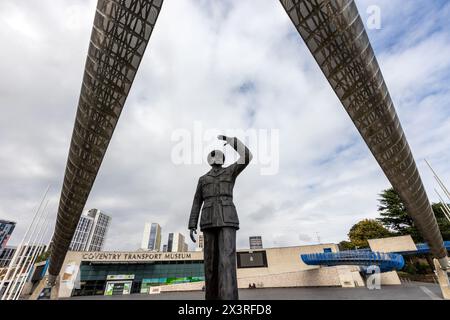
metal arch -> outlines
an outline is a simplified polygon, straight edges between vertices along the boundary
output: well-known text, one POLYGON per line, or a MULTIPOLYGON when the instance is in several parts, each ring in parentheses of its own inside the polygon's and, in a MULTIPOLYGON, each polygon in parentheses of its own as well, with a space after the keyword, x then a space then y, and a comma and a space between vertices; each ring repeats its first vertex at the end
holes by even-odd
POLYGON ((60 200, 57 219, 52 244, 49 268, 49 282, 53 284, 61 268, 81 214, 90 192, 119 118, 162 6, 163 0, 98 0, 87 58, 80 96, 60 200))
POLYGON ((286 11, 357 128, 392 185, 399 193, 407 208, 409 213, 420 232, 429 245, 432 255, 439 259, 443 267, 447 267, 447 254, 440 231, 403 130, 393 104, 363 23, 353 0, 279 0, 286 11))

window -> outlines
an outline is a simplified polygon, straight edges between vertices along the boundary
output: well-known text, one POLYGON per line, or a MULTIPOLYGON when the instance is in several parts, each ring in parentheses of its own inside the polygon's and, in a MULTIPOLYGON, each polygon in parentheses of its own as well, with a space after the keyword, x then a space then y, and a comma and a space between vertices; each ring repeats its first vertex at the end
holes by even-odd
POLYGON ((237 255, 237 267, 240 268, 261 268, 266 267, 268 266, 267 262, 266 251, 259 251, 255 252, 238 252, 237 255))

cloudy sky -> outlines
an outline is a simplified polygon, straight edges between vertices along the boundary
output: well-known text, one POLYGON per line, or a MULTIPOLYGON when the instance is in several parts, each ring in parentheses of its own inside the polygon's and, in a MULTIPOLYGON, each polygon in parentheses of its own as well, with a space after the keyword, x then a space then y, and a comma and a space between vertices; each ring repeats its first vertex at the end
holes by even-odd
MULTIPOLYGON (((265 247, 308 244, 320 242, 336 242, 346 239, 349 228, 360 219, 377 217, 377 194, 390 185, 277 0, 166 0, 120 120, 86 207, 100 209, 113 216, 105 250, 131 250, 139 247, 145 221, 160 222, 165 243, 169 232, 181 232, 187 235, 187 222, 198 177, 209 169, 206 163, 177 164, 172 157, 178 132, 191 133, 193 142, 205 152, 216 142, 207 134, 213 129, 226 133, 241 130, 259 133, 259 140, 248 141, 257 158, 238 179, 235 189, 235 201, 242 225, 238 235, 238 248, 248 247, 248 235, 262 235, 265 247), (275 175, 261 174, 269 164, 276 165, 275 175), (277 142, 267 151, 263 142, 265 137, 277 142), (204 139, 195 138, 194 132, 199 126, 204 139)), ((0 219, 16 220, 17 226, 9 244, 18 244, 48 184, 52 185, 49 195, 52 217, 56 214, 96 4, 96 0, 34 1, 1 0, 0 5, 0 75, 0 219)), ((431 200, 438 200, 432 189, 437 186, 424 162, 425 157, 450 186, 450 2, 443 0, 358 0, 357 4, 364 21, 368 20, 367 7, 377 4, 381 10, 381 29, 372 29, 368 32, 431 200)), ((226 147, 229 163, 234 154, 226 147)))

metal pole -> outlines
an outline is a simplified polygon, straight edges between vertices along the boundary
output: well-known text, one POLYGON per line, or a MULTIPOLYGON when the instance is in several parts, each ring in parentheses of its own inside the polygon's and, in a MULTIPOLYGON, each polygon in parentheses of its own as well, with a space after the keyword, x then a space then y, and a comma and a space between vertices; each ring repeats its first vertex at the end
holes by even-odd
POLYGON ((31 257, 32 257, 30 261, 29 265, 26 270, 25 276, 19 285, 18 289, 13 299, 13 300, 17 300, 21 292, 22 291, 27 279, 37 257, 45 250, 46 246, 42 244, 42 241, 44 237, 47 233, 50 225, 50 221, 48 219, 45 223, 45 229, 44 231, 40 233, 40 237, 34 248, 34 251, 31 257))
POLYGON ((22 291, 26 283, 26 281, 29 276, 35 262, 37 258, 45 249, 45 245, 42 244, 42 241, 45 235, 48 231, 50 225, 50 221, 48 219, 45 223, 45 230, 42 232, 40 232, 40 236, 38 242, 35 244, 33 252, 31 257, 30 262, 26 269, 25 276, 21 280, 18 285, 17 289, 13 298, 13 300, 17 300, 19 298, 22 291))
POLYGON ((35 239, 31 240, 30 253, 29 257, 24 260, 23 268, 25 268, 25 272, 18 276, 16 284, 12 288, 8 297, 8 300, 12 293, 14 301, 16 298, 18 291, 17 289, 20 289, 22 285, 28 274, 30 266, 32 266, 34 256, 40 249, 39 244, 42 239, 43 232, 45 227, 47 228, 48 223, 47 219, 49 212, 48 208, 42 220, 42 223, 36 235, 35 239), (25 274, 25 279, 21 275, 25 274))
POLYGON ((22 253, 19 260, 18 264, 17 264, 12 277, 12 281, 8 285, 5 291, 4 295, 7 294, 6 299, 9 300, 23 272, 22 272, 26 264, 30 257, 33 248, 30 244, 32 245, 36 238, 37 237, 36 230, 41 223, 42 219, 42 215, 45 211, 49 202, 48 199, 43 209, 40 213, 38 219, 36 223, 33 227, 30 237, 23 246, 22 253))
POLYGON ((12 270, 13 265, 16 263, 17 258, 20 254, 20 250, 22 250, 22 246, 29 232, 31 227, 35 221, 35 220, 38 215, 39 210, 40 210, 42 205, 49 190, 50 186, 50 184, 47 188, 39 205, 31 223, 28 227, 19 245, 16 249, 10 262, 7 272, 4 277, 1 283, 0 284, 0 293, 6 280, 9 276, 12 270))
POLYGON ((435 188, 434 190, 438 196, 441 201, 441 206, 442 204, 444 214, 449 221, 450 221, 450 209, 446 203, 445 203, 443 199, 439 193, 435 188))
POLYGON ((425 161, 430 169, 433 173, 434 177, 443 191, 444 193, 450 201, 450 193, 447 189, 442 181, 438 176, 436 172, 434 171, 429 162, 425 159, 425 161))
POLYGON ((12 277, 12 281, 8 283, 8 285, 3 295, 3 296, 7 296, 6 300, 10 300, 13 290, 16 285, 21 275, 24 266, 27 261, 32 250, 32 246, 31 248, 29 243, 35 241, 36 234, 35 236, 37 226, 41 223, 42 217, 42 213, 46 211, 49 200, 47 200, 44 208, 39 215, 38 221, 36 223, 33 227, 33 231, 31 233, 30 237, 27 242, 24 246, 24 250, 22 255, 19 260, 18 264, 17 264, 12 277), (17 271, 19 273, 17 276, 17 271))
MULTIPOLYGON (((17 259, 19 255, 19 252, 29 232, 31 227, 35 221, 36 217, 37 217, 39 212, 50 188, 49 184, 44 194, 31 223, 28 227, 18 247, 17 247, 11 260, 7 272, 4 277, 0 284, 0 293, 5 283, 12 271, 12 268, 17 259)), ((0 300, 3 300, 3 295, 2 297, 0 300)))

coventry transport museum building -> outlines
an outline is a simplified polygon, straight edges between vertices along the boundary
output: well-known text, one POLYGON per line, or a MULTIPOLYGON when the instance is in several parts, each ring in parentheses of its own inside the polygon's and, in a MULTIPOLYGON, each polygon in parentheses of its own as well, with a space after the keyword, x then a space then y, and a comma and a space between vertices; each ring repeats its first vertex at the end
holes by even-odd
MULTIPOLYGON (((199 251, 191 252, 153 252, 145 251, 123 252, 82 252, 68 251, 59 275, 58 292, 58 298, 65 298, 73 296, 98 295, 111 295, 141 293, 149 293, 149 287, 158 287, 162 291, 178 291, 201 290, 204 285, 203 252, 199 251)), ((240 288, 248 288, 250 284, 259 287, 291 287, 314 286, 365 286, 357 266, 322 267, 307 265, 300 259, 301 254, 332 252, 339 252, 337 244, 320 244, 316 245, 248 250, 237 250, 237 266, 238 284, 240 288)), ((39 292, 36 282, 31 291, 39 292)))
MULTIPOLYGON (((340 252, 337 244, 324 244, 271 248, 237 250, 237 275, 239 288, 248 288, 253 285, 258 288, 309 287, 365 287, 368 274, 362 262, 369 260, 369 265, 380 265, 380 280, 382 285, 397 285, 401 283, 396 271, 403 267, 401 252, 417 253, 418 249, 410 236, 368 240, 370 249, 340 252), (311 256, 315 257, 319 256, 328 258, 339 256, 342 263, 311 263, 311 256), (387 262, 384 267, 375 260, 387 262)), ((117 251, 97 252, 69 251, 63 262, 61 272, 57 278, 55 298, 68 298, 72 296, 103 295, 118 295, 140 293, 144 294, 174 291, 198 291, 204 287, 203 251, 187 252, 161 252, 141 251, 121 252, 117 251)), ((42 290, 46 282, 48 262, 35 264, 35 270, 24 295, 31 294, 31 299, 35 299, 42 290)))

